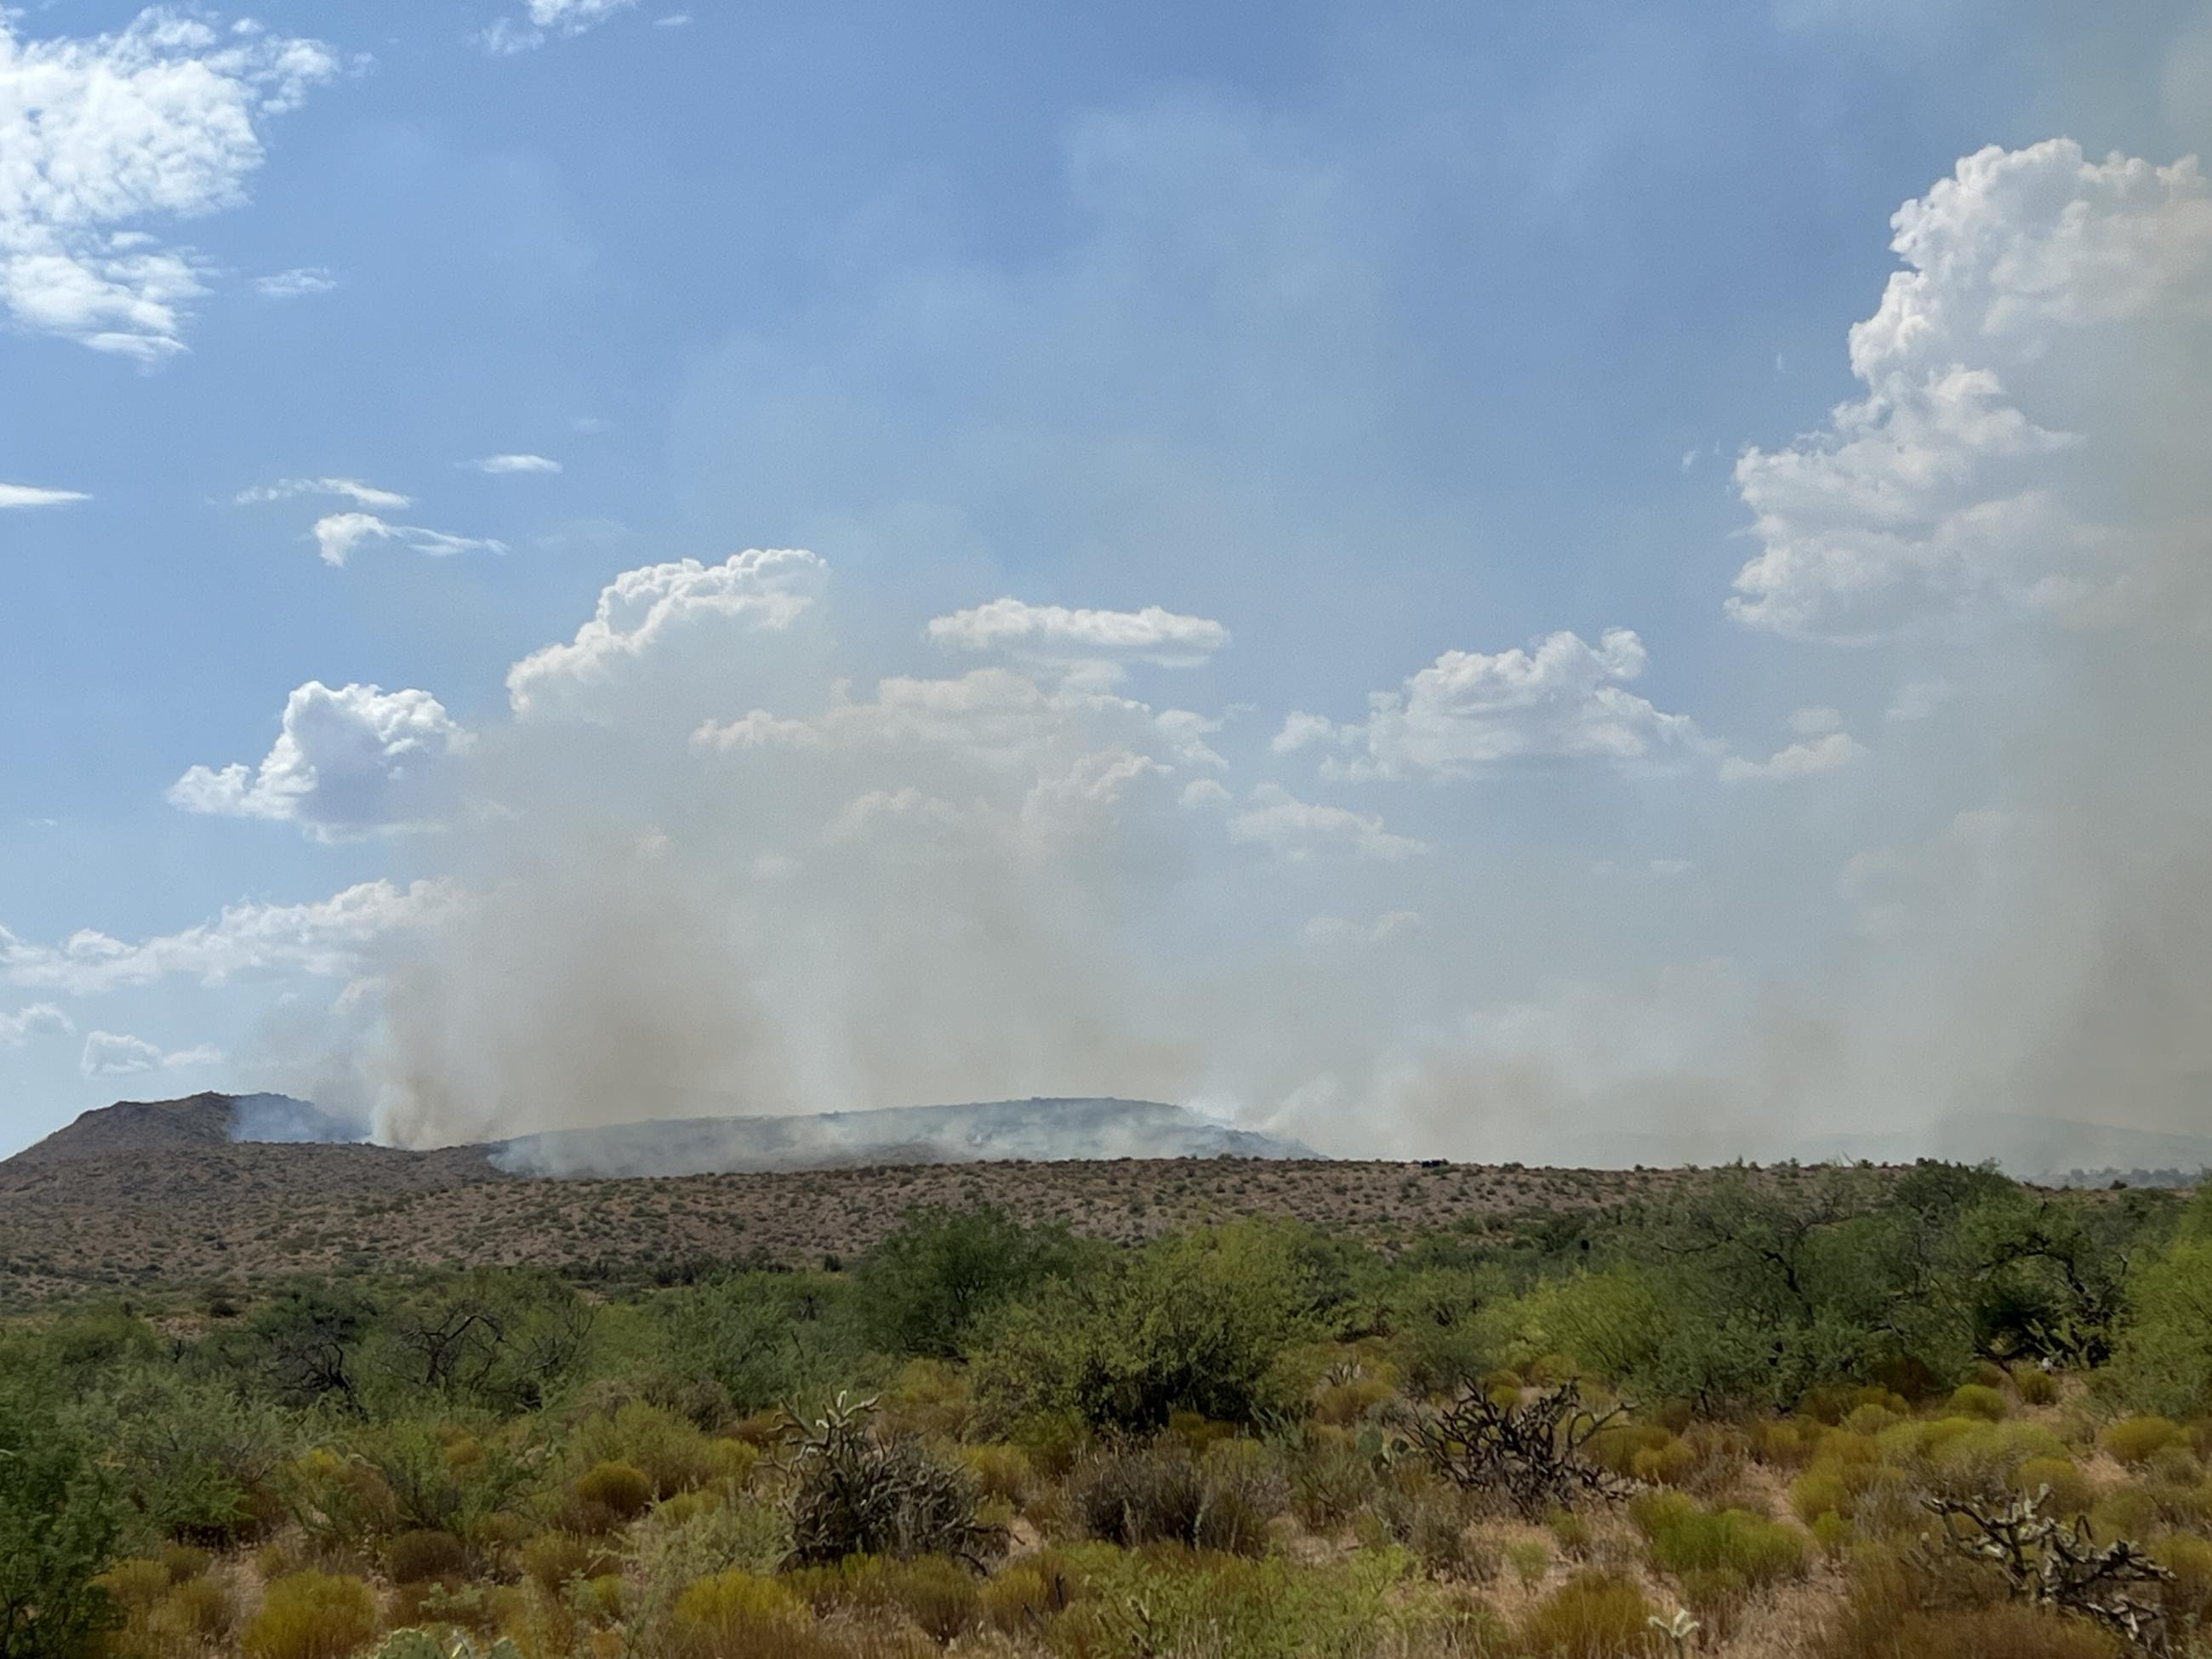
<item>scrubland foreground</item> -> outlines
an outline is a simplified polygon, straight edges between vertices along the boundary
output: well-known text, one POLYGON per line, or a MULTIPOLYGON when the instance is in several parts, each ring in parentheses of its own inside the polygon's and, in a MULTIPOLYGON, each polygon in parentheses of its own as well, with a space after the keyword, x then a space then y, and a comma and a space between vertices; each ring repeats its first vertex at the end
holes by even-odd
POLYGON ((390 1272, 257 1286, 181 1285, 27 1316, 0 1334, 0 1659, 505 1656, 508 1659, 969 1654, 1061 1659, 1269 1659, 1286 1655, 2029 1659, 2212 1652, 2212 1200, 2154 1192, 2041 1193, 1981 1170, 1929 1164, 1912 1170, 1723 1171, 1607 1208, 1474 1222, 1378 1249, 1311 1226, 1253 1219, 1114 1244, 982 1208, 918 1210, 855 1261, 803 1271, 737 1265, 678 1284, 581 1287, 542 1269, 390 1272))

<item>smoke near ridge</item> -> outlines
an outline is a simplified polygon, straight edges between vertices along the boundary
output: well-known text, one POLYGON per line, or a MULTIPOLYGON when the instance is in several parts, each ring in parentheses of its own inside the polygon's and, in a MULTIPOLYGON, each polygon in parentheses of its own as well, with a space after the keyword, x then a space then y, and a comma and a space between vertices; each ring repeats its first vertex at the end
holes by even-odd
MULTIPOLYGON (((1757 546, 1726 603, 1738 622, 1956 695, 1900 700, 1892 726, 1860 733, 1898 826, 1827 873, 1832 932, 1786 976, 1728 955, 1590 959, 1535 935, 1504 966, 1461 902, 1485 873, 1398 825, 1415 791, 1480 790, 1460 777, 1346 787, 1295 744, 1255 757, 1223 735, 1228 707, 1196 707, 1238 619, 1036 606, 981 593, 957 616, 911 622, 927 672, 866 675, 842 656, 834 556, 758 551, 625 573, 576 634, 516 665, 510 723, 476 733, 449 856, 472 900, 423 947, 388 959, 358 1085, 400 1140, 471 1139, 649 1116, 655 1090, 707 1092, 766 1113, 1052 1094, 1188 1099, 1337 1152, 1640 1160, 1787 1152, 1838 1127, 1911 1131, 1963 1113, 2043 1114, 2176 1130, 2203 1127, 2212 1046, 2197 1005, 2212 975, 2212 677, 2204 653, 2212 562, 2212 196, 2194 165, 2092 160, 2059 142, 1973 156, 1898 216, 1899 274, 1849 340, 1861 393, 1790 445, 1746 450, 1735 473, 1757 546), (1297 915, 1320 871, 1337 890, 1326 915, 1297 915)), ((1413 695, 1376 708, 1441 723, 1485 721, 1479 755, 1528 696, 1531 731, 1606 731, 1603 704, 1562 710, 1563 688, 1522 680, 1482 707, 1413 695)), ((1749 766, 1735 786, 1688 744, 1716 813, 1754 814, 1795 781, 1749 766)))

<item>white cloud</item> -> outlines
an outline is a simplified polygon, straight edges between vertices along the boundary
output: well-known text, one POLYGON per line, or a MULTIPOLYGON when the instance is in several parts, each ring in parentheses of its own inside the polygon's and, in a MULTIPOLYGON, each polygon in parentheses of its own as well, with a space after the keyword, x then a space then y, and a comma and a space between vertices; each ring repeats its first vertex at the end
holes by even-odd
POLYGON ((1639 637, 1630 629, 1607 629, 1595 648, 1572 632, 1559 631, 1522 648, 1490 654, 1451 650, 1407 680, 1403 690, 1372 693, 1366 720, 1340 725, 1310 713, 1292 713, 1273 743, 1277 753, 1328 744, 1352 752, 1350 761, 1332 761, 1328 770, 1352 778, 1464 777, 1486 766, 1534 757, 1637 761, 1673 748, 1698 749, 1704 742, 1688 717, 1662 713, 1624 686, 1642 674, 1649 660, 1639 637))
POLYGON ((500 57, 534 50, 555 36, 573 38, 635 6, 637 0, 528 0, 522 17, 498 19, 477 39, 487 51, 500 57))
POLYGON ((1153 605, 1136 612, 1034 605, 1006 596, 976 607, 933 619, 927 626, 927 637, 941 647, 973 651, 996 650, 1054 661, 1087 659, 1132 659, 1173 665, 1199 665, 1229 643, 1229 632, 1218 621, 1174 613, 1153 605))
POLYGON ((160 1071, 179 1070, 222 1063, 222 1052, 207 1044, 167 1054, 155 1045, 136 1036, 96 1030, 88 1035, 81 1059, 81 1072, 88 1079, 123 1076, 160 1071))
POLYGON ((364 510, 329 514, 316 522, 312 531, 323 562, 342 568, 365 543, 392 542, 424 556, 445 557, 477 550, 504 554, 507 545, 495 539, 464 537, 419 526, 394 524, 364 510))
POLYGON ((687 12, 678 12, 665 15, 654 20, 655 27, 673 29, 689 27, 694 21, 692 15, 687 12))
POLYGON ((1938 679, 1910 683, 1899 687, 1885 714, 1887 720, 1893 722, 1911 722, 1930 718, 1956 695, 1957 688, 1950 681, 1938 679))
POLYGON ((86 928, 53 946, 33 945, 0 927, 0 981, 27 988, 90 995, 179 975, 213 986, 235 979, 293 971, 321 976, 352 976, 374 948, 393 937, 438 927, 457 912, 463 902, 459 890, 447 883, 422 881, 405 888, 381 880, 353 886, 324 901, 290 905, 246 903, 225 908, 215 921, 133 943, 86 928))
POLYGON ((1789 724, 1792 732, 1802 737, 1815 737, 1840 731, 1844 724, 1841 714, 1833 708, 1826 706, 1809 706, 1797 709, 1790 715, 1789 724))
POLYGON ((588 710, 592 700, 669 657, 704 653, 719 659, 743 641, 789 630, 813 603, 826 567, 813 553, 798 550, 747 550, 713 566, 691 559, 626 570, 601 592, 594 617, 581 626, 571 642, 545 647, 513 665, 506 682, 517 716, 588 710))
POLYGON ((34 1036, 73 1034, 76 1027, 65 1013, 51 1003, 41 1002, 22 1008, 13 1015, 0 1012, 0 1048, 21 1048, 34 1036))
POLYGON ((430 693, 415 689, 385 692, 375 685, 349 684, 336 690, 312 681, 289 695, 276 744, 254 770, 236 763, 216 771, 204 765, 190 769, 167 793, 169 802, 188 811, 295 822, 317 840, 337 840, 434 824, 451 803, 454 759, 466 752, 472 740, 430 693))
POLYGON ((392 510, 403 509, 413 504, 410 496, 374 486, 356 479, 340 477, 283 479, 269 485, 254 486, 240 491, 233 498, 234 504, 243 506, 294 499, 305 495, 319 495, 349 500, 363 507, 392 510))
POLYGON ((0 510, 16 508, 31 508, 77 503, 91 499, 88 495, 71 490, 42 488, 0 483, 0 510))
POLYGON ((2075 603, 2102 590, 2155 586, 2157 574, 2126 568, 2163 537, 2135 534, 2193 489, 2202 513, 2202 467, 2171 453, 2202 424, 2201 379, 2179 367, 2212 349, 2212 191, 2192 159, 2162 167, 2119 155, 2091 163, 2070 139, 2010 151, 1986 148, 1893 217, 1893 248, 1908 267, 1892 275, 1877 312, 1850 331, 1850 362, 1866 393, 1834 409, 1826 427, 1778 451, 1746 450, 1735 475, 1762 550, 1740 571, 1728 610, 1739 622, 1788 634, 1850 638, 1878 635, 1988 592, 2023 603, 2075 603), (2066 487, 2100 466, 2127 483, 2099 490, 2066 487), (2100 523, 2082 514, 2087 505, 2119 516, 2100 523), (2178 392, 2160 386, 2169 364, 2178 392))
POLYGON ((1828 772, 1849 764, 1868 751, 1846 732, 1836 732, 1788 745, 1762 763, 1730 756, 1722 763, 1719 775, 1724 782, 1741 782, 1756 780, 1788 781, 1828 772))
POLYGON ((188 304, 205 293, 205 267, 189 248, 163 243, 145 227, 240 206, 264 156, 262 128, 339 71, 337 58, 321 43, 241 27, 224 32, 196 15, 155 6, 113 34, 39 40, 19 35, 23 13, 0 10, 0 306, 21 329, 75 339, 92 348, 151 362, 183 350, 188 304))
POLYGON ((335 276, 325 267, 297 267, 284 271, 263 276, 253 280, 256 291, 264 298, 281 300, 301 297, 331 291, 339 285, 335 276))
POLYGON ((1318 851, 1349 850, 1365 859, 1397 861, 1430 851, 1425 843, 1388 831, 1380 815, 1303 801, 1276 785, 1262 784, 1250 793, 1248 805, 1231 816, 1227 828, 1232 841, 1267 846, 1288 861, 1303 861, 1318 851))
POLYGON ((540 455, 527 453, 501 453, 461 463, 465 466, 489 475, 541 474, 556 474, 563 470, 561 462, 540 455))

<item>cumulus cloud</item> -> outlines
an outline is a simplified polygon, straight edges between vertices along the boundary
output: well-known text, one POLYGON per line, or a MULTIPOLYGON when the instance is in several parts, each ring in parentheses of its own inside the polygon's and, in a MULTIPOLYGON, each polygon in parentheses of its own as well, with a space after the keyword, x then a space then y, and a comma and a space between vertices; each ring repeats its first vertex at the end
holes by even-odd
POLYGON ((1250 793, 1247 805, 1232 813, 1227 825, 1232 841, 1264 846, 1290 862, 1304 861, 1320 852, 1348 851, 1361 858, 1395 862, 1431 851, 1426 843, 1388 831, 1380 815, 1301 800, 1279 786, 1263 783, 1250 793))
POLYGON ((466 466, 488 475, 557 474, 564 469, 559 461, 540 455, 527 453, 500 453, 462 463, 466 466))
POLYGON ((295 972, 325 977, 349 977, 360 972, 376 950, 392 939, 423 932, 450 920, 463 902, 459 889, 447 882, 420 881, 404 888, 380 879, 350 887, 325 900, 297 904, 243 903, 224 908, 216 921, 131 943, 89 928, 71 934, 58 945, 34 945, 0 926, 0 983, 82 995, 153 983, 173 975, 216 986, 234 980, 295 972))
POLYGON ((236 763, 218 769, 193 766, 168 790, 168 801, 187 811, 294 822, 317 840, 332 841, 431 825, 448 809, 455 786, 455 759, 467 751, 472 740, 430 693, 415 689, 386 692, 375 685, 349 684, 335 689, 312 681, 293 691, 286 702, 279 736, 255 769, 236 763))
POLYGON ((636 5, 636 0, 529 0, 522 15, 499 19, 477 38, 487 51, 498 57, 532 51, 552 38, 580 35, 636 5))
POLYGON ((1291 714, 1273 744, 1279 754, 1320 745, 1346 752, 1350 759, 1330 761, 1330 771, 1351 778, 1464 777, 1499 763, 1543 758, 1634 761, 1704 744, 1692 720, 1665 713, 1625 687, 1644 673, 1649 659, 1639 637, 1631 629, 1607 630, 1595 647, 1566 630, 1493 655, 1452 650, 1408 679, 1402 690, 1372 693, 1364 721, 1340 724, 1304 711, 1291 714))
POLYGON ((2114 598, 2143 607, 2203 580, 2201 570, 2172 568, 2172 519, 2203 515, 2209 504, 2176 451, 2195 374, 2212 340, 2212 191, 2193 159, 2161 167, 2117 155, 2091 162, 2072 140, 2054 139, 2016 151, 1991 147, 1960 161, 1954 175, 1896 213, 1892 246, 1908 267, 1891 276, 1877 312, 1850 330, 1850 364, 1865 394, 1833 410, 1826 427, 1780 450, 1746 449, 1734 475, 1762 550, 1739 572, 1727 610, 1740 623, 1787 634, 1856 639, 1887 633, 1984 596, 2091 612, 2114 598), (2112 463, 2127 453, 2159 487, 2108 495, 2100 485, 2112 463))
POLYGON ((464 537, 420 526, 394 524, 366 511, 350 511, 323 516, 312 529, 322 561, 334 567, 342 568, 362 546, 370 543, 392 543, 423 556, 445 557, 478 550, 502 554, 508 550, 506 544, 495 539, 464 537))
POLYGON ((591 714, 594 703, 647 674, 669 672, 672 659, 711 659, 760 638, 789 631, 813 605, 824 568, 816 555, 802 550, 746 550, 711 566, 692 558, 625 571, 602 591, 594 614, 568 643, 547 646, 514 665, 506 679, 512 705, 518 716, 591 714))
POLYGON ((1852 763, 1866 753, 1864 747, 1843 732, 1831 732, 1825 735, 1790 744, 1761 763, 1730 756, 1722 762, 1719 775, 1723 781, 1733 783, 1759 780, 1784 781, 1797 779, 1832 771, 1852 763))
POLYGON ((205 1045, 166 1053, 156 1045, 136 1036, 95 1030, 88 1035, 81 1059, 81 1071, 87 1079, 116 1077, 161 1071, 180 1070, 222 1063, 223 1054, 212 1046, 205 1045))
POLYGON ((971 651, 996 651, 1048 660, 1132 659, 1181 666, 1199 665, 1229 644, 1229 631, 1218 621, 1170 612, 1155 605, 1134 612, 1030 605, 1007 596, 984 605, 933 619, 927 626, 927 637, 943 647, 971 651))
POLYGON ((76 1025, 62 1010, 51 1003, 40 1002, 22 1008, 13 1014, 0 1012, 0 1048, 12 1048, 23 1047, 33 1036, 74 1034, 76 1025))
POLYGON ((88 37, 24 38, 21 12, 0 12, 0 307, 22 329, 74 339, 94 349, 153 362, 182 350, 190 304, 206 292, 208 268, 189 247, 165 242, 149 227, 240 206, 264 158, 265 126, 340 71, 337 58, 322 44, 239 24, 226 31, 193 15, 155 6, 116 33, 88 37))
POLYGON ((327 477, 313 478, 289 478, 240 490, 233 498, 234 504, 244 506, 289 500, 307 495, 324 495, 349 500, 365 508, 398 510, 412 505, 411 497, 352 478, 327 477))
POLYGON ((0 483, 0 511, 13 508, 30 508, 71 504, 91 499, 87 494, 70 490, 21 485, 0 483))

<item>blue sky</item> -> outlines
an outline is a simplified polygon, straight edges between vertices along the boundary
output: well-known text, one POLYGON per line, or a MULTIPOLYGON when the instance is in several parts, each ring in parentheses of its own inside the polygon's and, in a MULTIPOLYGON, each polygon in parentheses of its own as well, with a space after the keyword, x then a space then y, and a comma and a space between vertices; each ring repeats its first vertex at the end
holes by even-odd
MULTIPOLYGON (((1844 0, 1667 7, 1167 6, 290 3, 257 14, 74 3, 0 14, 0 1148, 112 1098, 234 1085, 311 1091, 426 1138, 641 1114, 623 1079, 788 1109, 1000 1092, 1151 1092, 1352 1145, 1489 1151, 1524 1128, 1668 1130, 1708 1098, 1760 1121, 1785 1070, 1848 1078, 1802 1114, 1978 1109, 2067 1066, 2009 1024, 1995 1070, 1894 1036, 1896 987, 1972 1000, 2014 937, 2088 777, 2075 750, 2037 743, 2143 625, 2096 599, 2199 562, 2183 453, 2099 362, 2191 362, 2208 315, 2203 179, 2170 169, 2212 130, 2212 11, 1844 0), (1939 927, 1887 881, 2001 823, 2030 843, 2017 884, 1939 927), (816 561, 669 578, 671 632, 593 657, 578 632, 620 573, 802 548, 816 561), (1909 268, 1915 336, 1856 362, 1850 334, 1909 268), (1931 201, 1929 264, 1891 247, 1893 213, 1931 201), (1909 1100, 1866 1048, 1917 1054, 1939 1086, 1909 1100), (531 709, 514 665, 573 642, 538 678, 531 709), (124 112, 84 101, 102 76, 131 88, 124 112)), ((2144 1120, 2171 1127, 2197 1056, 2161 1059, 2144 1120)), ((2185 842, 2198 803, 2160 793, 2142 809, 2185 842)), ((2017 1006, 2076 1009, 2074 990, 2039 973, 2017 1006)))

